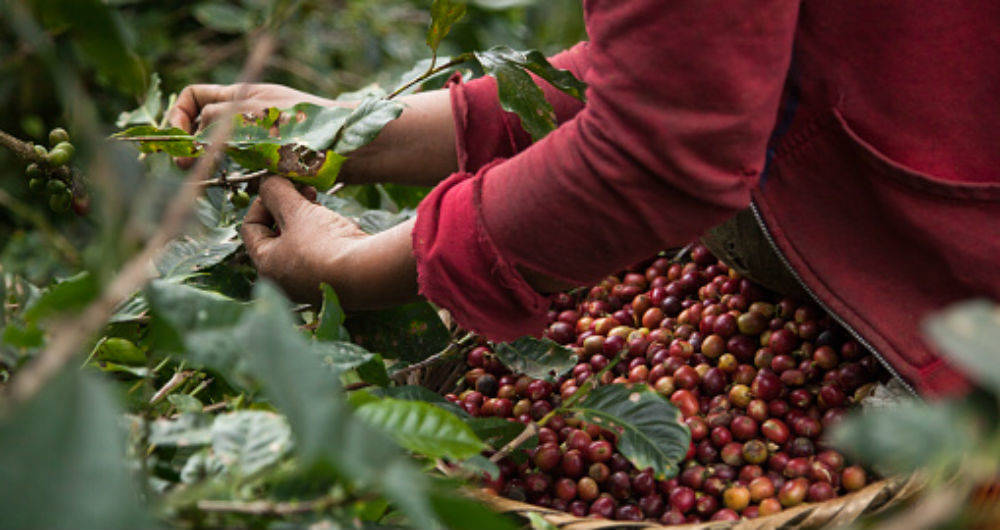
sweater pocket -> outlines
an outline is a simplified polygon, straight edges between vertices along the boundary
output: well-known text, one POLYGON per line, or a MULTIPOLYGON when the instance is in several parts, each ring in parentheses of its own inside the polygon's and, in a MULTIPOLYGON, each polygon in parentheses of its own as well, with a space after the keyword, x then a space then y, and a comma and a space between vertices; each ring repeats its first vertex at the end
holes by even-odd
POLYGON ((923 338, 922 323, 931 312, 957 300, 984 295, 1000 298, 1000 183, 953 182, 916 170, 887 157, 853 131, 840 112, 834 109, 798 134, 790 133, 786 142, 778 147, 764 191, 755 192, 755 201, 779 249, 815 296, 865 339, 900 373, 927 394, 947 393, 964 386, 964 378, 952 369, 923 338))

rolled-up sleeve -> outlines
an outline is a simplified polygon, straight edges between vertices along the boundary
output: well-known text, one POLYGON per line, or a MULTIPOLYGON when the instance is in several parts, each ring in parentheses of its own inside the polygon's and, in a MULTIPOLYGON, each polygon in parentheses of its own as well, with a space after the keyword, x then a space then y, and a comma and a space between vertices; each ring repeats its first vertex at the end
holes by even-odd
MULTIPOLYGON (((517 271, 521 267, 573 283, 590 282, 647 257, 662 248, 686 242, 746 206, 764 162, 766 142, 772 129, 791 53, 798 3, 791 0, 693 0, 672 2, 603 0, 586 2, 590 40, 583 77, 588 84, 587 105, 543 139, 519 151, 518 133, 495 124, 497 138, 487 147, 495 153, 512 154, 505 162, 486 164, 466 136, 465 172, 444 182, 420 206, 413 236, 422 292, 433 301, 451 310, 459 323, 498 341, 541 332, 547 306, 543 297, 531 289, 517 271)), ((464 109, 468 118, 478 119, 478 106, 464 109)))

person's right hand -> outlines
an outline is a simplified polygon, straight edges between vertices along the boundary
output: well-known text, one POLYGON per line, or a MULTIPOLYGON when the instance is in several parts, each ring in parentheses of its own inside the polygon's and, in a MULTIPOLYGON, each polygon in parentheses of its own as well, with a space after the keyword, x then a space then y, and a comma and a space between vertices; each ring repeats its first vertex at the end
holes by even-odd
POLYGON ((235 84, 231 85, 198 84, 185 87, 181 92, 175 104, 169 112, 169 123, 190 133, 198 132, 227 111, 227 104, 233 103, 232 112, 258 114, 268 107, 288 108, 300 103, 305 102, 328 106, 337 104, 331 100, 276 84, 235 84))

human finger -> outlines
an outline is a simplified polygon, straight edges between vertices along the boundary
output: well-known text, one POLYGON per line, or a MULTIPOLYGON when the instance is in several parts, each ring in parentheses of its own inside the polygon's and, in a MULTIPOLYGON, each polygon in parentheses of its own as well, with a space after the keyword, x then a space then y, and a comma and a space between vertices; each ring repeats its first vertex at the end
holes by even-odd
POLYGON ((259 198, 268 212, 272 215, 279 228, 283 228, 285 223, 292 211, 308 201, 295 187, 293 183, 284 177, 271 176, 261 180, 258 192, 259 198))
POLYGON ((194 131, 194 126, 197 118, 205 105, 221 101, 226 94, 222 85, 212 84, 199 84, 186 86, 178 96, 174 106, 169 110, 168 121, 172 126, 181 128, 190 133, 194 131))

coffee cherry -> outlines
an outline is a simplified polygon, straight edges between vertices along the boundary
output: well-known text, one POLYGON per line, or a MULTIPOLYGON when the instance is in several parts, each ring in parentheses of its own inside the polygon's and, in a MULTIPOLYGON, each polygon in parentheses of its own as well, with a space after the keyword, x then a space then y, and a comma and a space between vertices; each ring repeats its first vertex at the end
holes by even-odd
POLYGON ((790 433, 788 427, 780 420, 773 418, 765 420, 761 427, 761 433, 769 440, 777 444, 782 445, 789 439, 790 433))
POLYGON ((241 190, 237 190, 230 195, 230 200, 233 206, 238 209, 242 209, 250 205, 251 199, 248 193, 244 190, 240 189, 241 190))
POLYGON ((541 446, 536 453, 534 459, 535 466, 539 469, 546 472, 553 470, 560 464, 562 455, 558 447, 554 445, 549 445, 541 446))
POLYGON ((578 491, 577 484, 573 479, 563 477, 557 480, 554 487, 554 492, 556 497, 565 501, 570 501, 576 498, 578 491))
POLYGON ((841 476, 841 483, 847 491, 855 491, 863 488, 866 484, 867 479, 865 470, 859 466, 852 466, 844 469, 841 476))
POLYGON ((588 511, 588 515, 608 519, 612 518, 614 514, 616 506, 615 500, 609 496, 600 496, 592 502, 588 511))
POLYGON ((796 457, 788 461, 782 472, 783 475, 788 478, 793 478, 804 477, 809 473, 810 465, 809 460, 803 457, 796 457))
POLYGON ((730 487, 723 492, 723 502, 726 507, 732 510, 740 511, 746 508, 750 502, 750 494, 749 489, 743 486, 736 485, 730 487))
POLYGON ((833 450, 825 450, 816 455, 816 460, 823 463, 835 472, 840 472, 844 466, 844 456, 833 450))
POLYGON ((581 499, 585 501, 591 501, 597 498, 600 492, 599 487, 596 481, 590 477, 582 477, 576 484, 576 494, 581 499))
POLYGON ((49 206, 54 212, 61 213, 67 212, 70 207, 71 198, 70 193, 66 192, 64 193, 59 193, 51 195, 49 199, 49 206))
POLYGON ((583 473, 584 467, 584 459, 582 454, 579 450, 573 449, 562 455, 561 466, 561 470, 564 476, 574 478, 580 477, 583 473))
POLYGON ((611 495, 618 500, 626 500, 631 494, 631 482, 628 475, 622 471, 616 471, 609 476, 608 484, 611 495))
POLYGON ((687 520, 684 514, 675 508, 671 508, 663 513, 659 519, 660 523, 667 526, 684 524, 687 520))
POLYGON ((775 514, 783 510, 783 507, 777 498, 772 497, 761 500, 759 507, 759 515, 762 517, 775 514))
POLYGON ((40 145, 34 145, 33 148, 35 156, 43 160, 47 163, 48 151, 44 146, 40 145))
POLYGON ((807 493, 807 498, 809 502, 821 502, 829 500, 836 496, 836 491, 830 483, 826 482, 814 482, 809 487, 807 493))
POLYGON ((588 460, 593 463, 598 462, 602 463, 607 461, 612 457, 613 449, 610 443, 604 440, 597 440, 589 444, 586 451, 586 455, 588 460))
POLYGON ((766 444, 762 441, 757 439, 753 439, 744 443, 741 448, 741 456, 748 464, 763 464, 768 458, 768 452, 766 444))
POLYGON ((39 194, 43 193, 46 189, 46 183, 44 179, 40 178, 31 178, 28 184, 29 191, 35 194, 39 194))
POLYGON ((588 467, 588 476, 597 483, 602 483, 607 480, 611 473, 609 467, 603 463, 595 462, 588 467))
POLYGON ((769 371, 761 370, 754 379, 751 388, 751 392, 755 397, 766 400, 772 400, 778 398, 782 391, 784 386, 780 380, 773 372, 769 371))
POLYGON ((756 421, 747 416, 736 416, 731 423, 730 429, 735 439, 745 441, 755 437, 758 432, 758 426, 756 421))
POLYGON ((791 507, 800 504, 805 500, 809 486, 808 480, 801 478, 797 478, 785 483, 782 487, 778 495, 778 499, 782 506, 787 507, 791 507))
POLYGON ((643 496, 652 494, 655 490, 655 480, 651 471, 646 471, 641 472, 631 479, 631 487, 638 495, 643 496))
POLYGON ((63 127, 58 127, 51 130, 49 134, 49 144, 53 146, 64 142, 68 142, 70 138, 68 133, 63 127))
POLYGON ((716 495, 705 495, 704 496, 698 497, 695 502, 695 511, 703 517, 708 517, 720 508, 716 495))
POLYGON ((72 159, 75 152, 73 145, 67 142, 61 142, 46 154, 46 161, 49 165, 54 167, 67 165, 72 159))
POLYGON ((773 483, 770 478, 764 476, 753 479, 749 484, 748 489, 751 501, 756 503, 773 496, 775 493, 775 488, 773 483))

